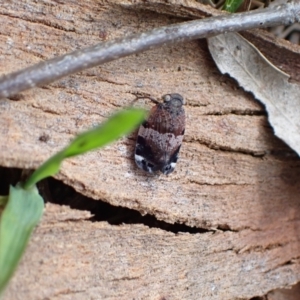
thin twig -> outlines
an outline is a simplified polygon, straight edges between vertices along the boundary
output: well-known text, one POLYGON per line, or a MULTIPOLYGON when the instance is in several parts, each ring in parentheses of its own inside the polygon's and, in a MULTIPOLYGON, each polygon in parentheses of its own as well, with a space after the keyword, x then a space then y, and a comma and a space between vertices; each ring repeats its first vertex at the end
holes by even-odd
POLYGON ((0 98, 6 97, 10 97, 20 92, 36 86, 46 85, 65 76, 126 56, 158 47, 164 44, 168 44, 213 36, 222 33, 236 31, 240 31, 255 28, 270 27, 280 25, 289 25, 300 21, 300 0, 295 0, 289 3, 280 5, 270 8, 243 13, 219 16, 205 19, 186 22, 175 25, 167 26, 163 27, 147 32, 104 43, 102 43, 55 58, 37 64, 17 72, 5 75, 0 80, 0 98))

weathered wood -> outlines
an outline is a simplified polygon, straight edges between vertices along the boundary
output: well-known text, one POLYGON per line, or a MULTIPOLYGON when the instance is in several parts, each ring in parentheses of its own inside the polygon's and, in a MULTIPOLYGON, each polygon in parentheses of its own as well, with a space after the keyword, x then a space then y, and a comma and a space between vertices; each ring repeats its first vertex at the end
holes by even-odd
POLYGON ((273 291, 268 294, 267 300, 297 300, 299 299, 300 291, 300 285, 298 282, 298 284, 294 286, 290 289, 280 289, 273 291))
POLYGON ((260 295, 280 285, 299 280, 299 260, 290 261, 291 256, 299 256, 299 248, 296 242, 285 244, 284 233, 279 230, 275 232, 267 231, 254 232, 249 229, 238 232, 221 231, 198 234, 181 233, 175 234, 141 225, 130 225, 112 226, 104 222, 89 222, 87 213, 83 212, 81 220, 79 211, 51 204, 47 208, 44 219, 35 233, 23 261, 3 299, 156 299, 247 299, 254 295, 260 295), (261 247, 267 236, 278 235, 282 237, 282 245, 261 247))
MULTIPOLYGON (((262 106, 239 88, 233 80, 220 75, 208 53, 205 40, 201 40, 157 49, 109 63, 63 79, 46 87, 37 88, 23 93, 18 101, 6 99, 0 101, 0 165, 10 167, 33 168, 60 149, 77 133, 102 121, 117 108, 128 105, 136 92, 145 92, 157 97, 168 92, 178 92, 186 97, 187 126, 185 138, 176 171, 169 176, 150 176, 137 169, 133 161, 134 134, 102 150, 66 161, 58 177, 85 195, 119 206, 129 207, 170 223, 176 222, 210 230, 221 229, 215 233, 177 235, 140 226, 110 226, 104 223, 93 223, 82 221, 72 223, 58 222, 53 214, 38 229, 21 267, 7 293, 23 299, 63 299, 102 298, 173 299, 219 299, 249 298, 258 295, 262 295, 275 288, 289 286, 300 281, 299 251, 300 247, 299 225, 300 205, 299 195, 300 161, 294 153, 273 135, 262 106), (46 257, 47 263, 40 264, 38 257, 46 257)), ((6 2, 0 6, 0 73, 7 73, 48 58, 106 40, 183 20, 182 19, 147 11, 129 9, 128 1, 91 1, 77 2, 65 0, 60 2, 23 0, 6 2)), ((275 63, 298 80, 299 72, 299 50, 259 30, 248 34, 275 63)), ((141 101, 138 105, 150 107, 150 103, 141 101)))

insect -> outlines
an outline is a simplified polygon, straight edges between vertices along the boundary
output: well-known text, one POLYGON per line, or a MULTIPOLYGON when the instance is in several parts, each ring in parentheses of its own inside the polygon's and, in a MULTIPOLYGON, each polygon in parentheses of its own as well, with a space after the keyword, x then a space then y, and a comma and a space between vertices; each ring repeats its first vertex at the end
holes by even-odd
POLYGON ((174 171, 177 161, 185 130, 185 112, 183 107, 184 103, 184 98, 179 94, 174 93, 170 94, 167 94, 162 97, 163 103, 160 102, 150 97, 146 97, 157 104, 151 109, 148 119, 140 126, 136 143, 135 152, 135 160, 138 167, 150 173, 153 173, 159 170, 164 174, 167 175, 174 171))

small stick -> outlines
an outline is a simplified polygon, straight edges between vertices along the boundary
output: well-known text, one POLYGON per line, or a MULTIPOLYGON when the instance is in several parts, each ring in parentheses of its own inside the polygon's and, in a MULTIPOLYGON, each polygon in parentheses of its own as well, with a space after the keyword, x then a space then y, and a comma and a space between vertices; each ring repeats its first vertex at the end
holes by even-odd
POLYGON ((186 41, 213 36, 226 32, 239 31, 255 28, 270 27, 280 25, 288 25, 300 21, 300 0, 295 0, 288 3, 272 7, 243 13, 229 14, 200 20, 196 20, 163 27, 147 32, 99 44, 39 63, 17 72, 5 75, 0 80, 0 98, 11 97, 22 91, 35 87, 48 84, 63 77, 119 58, 137 53, 167 44, 186 41))

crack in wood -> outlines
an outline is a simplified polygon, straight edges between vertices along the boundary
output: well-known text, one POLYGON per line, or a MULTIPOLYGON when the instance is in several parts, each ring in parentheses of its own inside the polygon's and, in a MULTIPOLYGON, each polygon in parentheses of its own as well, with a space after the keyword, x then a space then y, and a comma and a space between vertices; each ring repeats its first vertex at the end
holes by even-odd
POLYGON ((202 114, 205 116, 221 116, 230 115, 247 116, 267 116, 267 115, 266 111, 260 110, 248 110, 250 109, 244 110, 240 110, 236 109, 236 110, 215 111, 204 113, 202 114))
POLYGON ((237 153, 247 155, 249 155, 255 158, 259 158, 260 159, 266 156, 267 155, 267 151, 255 151, 247 149, 238 148, 236 149, 224 146, 219 145, 213 142, 205 140, 206 139, 189 138, 185 138, 184 141, 184 143, 191 143, 196 142, 207 147, 208 148, 217 151, 219 151, 231 153, 237 153))
POLYGON ((285 266, 289 266, 294 264, 296 263, 292 260, 296 260, 300 258, 300 256, 296 256, 298 257, 292 258, 280 264, 276 265, 276 266, 265 271, 263 272, 266 274, 270 273, 277 269, 287 267, 285 266))
POLYGON ((65 29, 65 28, 54 23, 49 22, 45 22, 47 21, 42 19, 41 20, 35 19, 37 20, 34 20, 30 18, 23 18, 18 16, 3 12, 1 12, 0 16, 5 16, 10 18, 19 20, 28 22, 32 24, 44 25, 44 26, 48 27, 52 30, 54 29, 66 32, 76 32, 75 28, 73 29, 65 29))
POLYGON ((151 228, 158 228, 165 231, 176 233, 183 232, 193 234, 199 234, 218 231, 226 232, 228 231, 235 232, 239 231, 231 228, 226 224, 221 224, 215 228, 203 227, 193 227, 180 223, 171 224, 158 219, 154 216, 149 214, 143 215, 138 210, 130 209, 125 207, 115 206, 100 200, 95 200, 87 197, 77 192, 71 187, 58 180, 51 178, 44 182, 50 186, 46 190, 52 191, 51 195, 47 195, 47 201, 56 204, 69 206, 74 209, 88 211, 94 216, 87 220, 94 222, 101 222, 105 221, 112 225, 133 224, 142 224, 151 228))

